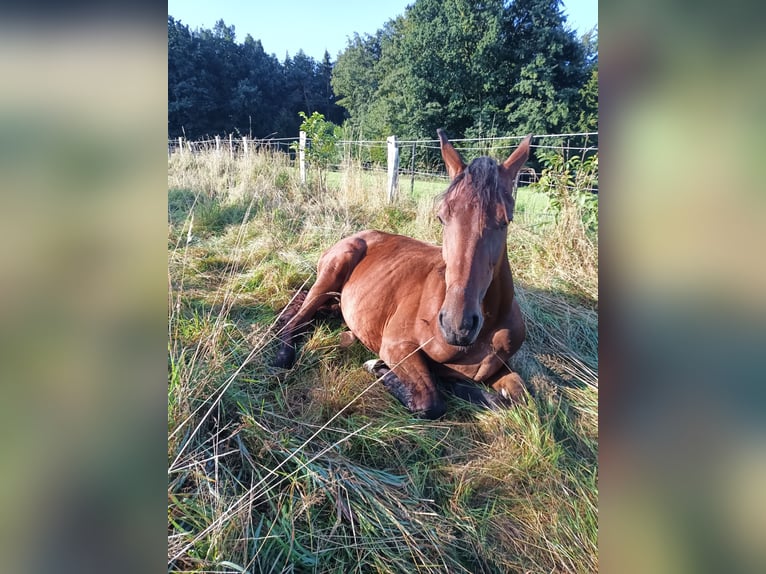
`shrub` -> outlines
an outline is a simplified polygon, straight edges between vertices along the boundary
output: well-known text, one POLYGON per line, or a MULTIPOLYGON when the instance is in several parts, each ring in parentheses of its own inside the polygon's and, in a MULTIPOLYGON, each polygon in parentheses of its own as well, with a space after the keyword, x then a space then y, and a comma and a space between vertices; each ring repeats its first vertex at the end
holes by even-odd
MULTIPOLYGON (((303 121, 299 129, 305 132, 309 143, 306 149, 306 159, 309 165, 318 168, 320 187, 325 188, 325 173, 331 162, 339 162, 339 153, 336 142, 341 138, 342 131, 340 127, 326 120, 322 114, 315 111, 309 117, 302 110, 299 114, 303 121)), ((292 148, 297 150, 297 144, 293 144, 292 148)))
POLYGON ((562 151, 543 151, 538 154, 539 159, 544 166, 540 179, 534 186, 548 195, 549 199, 549 208, 558 223, 564 211, 577 211, 585 229, 589 234, 598 234, 598 155, 594 154, 583 158, 576 156, 567 157, 562 151))

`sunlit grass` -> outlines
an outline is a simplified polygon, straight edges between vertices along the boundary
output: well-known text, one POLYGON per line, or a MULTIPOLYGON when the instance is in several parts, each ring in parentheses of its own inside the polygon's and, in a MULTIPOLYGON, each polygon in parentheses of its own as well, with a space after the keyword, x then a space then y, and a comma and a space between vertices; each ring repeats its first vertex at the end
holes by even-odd
POLYGON ((509 234, 509 255, 528 329, 528 340, 510 363, 528 382, 531 393, 526 402, 508 411, 482 411, 453 397, 443 420, 429 421, 413 418, 361 365, 373 355, 359 345, 341 346, 339 321, 320 319, 302 347, 295 367, 282 377, 270 369, 279 314, 297 290, 312 283, 319 254, 343 236, 371 226, 438 242, 441 231, 433 216, 433 197, 447 185, 412 197, 405 193, 389 206, 384 185, 370 181, 359 165, 328 176, 326 189, 300 184, 297 172, 282 155, 256 155, 233 159, 213 154, 174 156, 169 161, 168 562, 170 571, 281 572, 597 572, 597 273, 595 253, 573 251, 561 242, 579 231, 554 229, 543 211, 545 198, 520 190, 516 217, 509 234))

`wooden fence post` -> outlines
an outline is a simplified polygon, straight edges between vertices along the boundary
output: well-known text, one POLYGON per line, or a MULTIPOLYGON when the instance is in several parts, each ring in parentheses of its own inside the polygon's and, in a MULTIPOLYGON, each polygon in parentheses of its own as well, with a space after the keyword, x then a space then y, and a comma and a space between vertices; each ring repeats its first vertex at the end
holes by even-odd
POLYGON ((233 135, 234 134, 230 133, 229 140, 230 154, 230 158, 233 159, 233 135))
POLYGON ((305 150, 306 144, 306 131, 299 131, 299 155, 300 177, 301 183, 305 184, 306 182, 305 150))
POLYGON ((387 139, 387 144, 388 156, 387 160, 388 168, 388 184, 387 182, 388 199, 389 203, 393 203, 395 197, 398 184, 399 152, 399 150, 396 144, 396 136, 389 136, 387 139))
POLYGON ((183 155, 183 137, 180 137, 179 135, 178 141, 179 147, 179 151, 180 155, 183 155))
POLYGON ((220 154, 220 137, 221 136, 217 135, 215 137, 216 146, 216 150, 217 154, 220 154))
POLYGON ((247 136, 243 136, 242 139, 244 151, 244 155, 247 157, 249 153, 247 136))
POLYGON ((416 145, 413 141, 411 155, 411 176, 410 195, 413 196, 414 194, 415 170, 415 159, 416 145))

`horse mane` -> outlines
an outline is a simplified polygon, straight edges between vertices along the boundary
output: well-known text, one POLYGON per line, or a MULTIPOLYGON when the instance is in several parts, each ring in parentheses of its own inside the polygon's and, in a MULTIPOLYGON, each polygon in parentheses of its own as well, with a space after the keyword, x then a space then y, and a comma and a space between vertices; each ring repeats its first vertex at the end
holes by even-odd
POLYGON ((473 160, 468 167, 454 178, 445 192, 435 198, 437 204, 450 201, 463 190, 471 195, 462 199, 463 202, 475 198, 483 209, 501 201, 500 189, 498 177, 498 164, 493 158, 482 156, 473 160), (470 178, 471 185, 465 185, 466 177, 470 178))

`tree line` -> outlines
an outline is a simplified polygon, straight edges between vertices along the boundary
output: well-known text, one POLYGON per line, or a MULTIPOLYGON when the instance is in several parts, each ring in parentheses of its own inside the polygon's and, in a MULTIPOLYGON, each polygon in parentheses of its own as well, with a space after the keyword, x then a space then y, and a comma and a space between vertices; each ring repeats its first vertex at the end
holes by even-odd
POLYGON ((243 43, 235 42, 235 29, 220 20, 212 30, 192 30, 169 15, 168 20, 168 135, 193 138, 230 133, 260 137, 295 137, 301 123, 299 112, 320 112, 328 122, 343 126, 352 139, 382 139, 392 134, 411 139, 433 138, 438 127, 444 127, 452 138, 532 133, 540 134, 598 130, 598 76, 597 33, 595 29, 581 37, 569 28, 559 0, 416 0, 399 16, 387 22, 374 35, 354 36, 334 63, 327 52, 320 63, 300 52, 281 61, 265 52, 260 42, 247 35, 243 43))
POLYGON ((332 121, 340 123, 344 120, 344 111, 336 104, 331 84, 332 64, 328 52, 320 63, 300 51, 293 57, 286 55, 282 62, 264 51, 261 42, 248 34, 242 43, 235 42, 235 26, 228 26, 220 19, 212 29, 191 30, 179 20, 168 15, 168 137, 184 136, 191 139, 231 133, 253 137, 282 137, 295 136, 301 123, 299 111, 316 110, 332 121))

